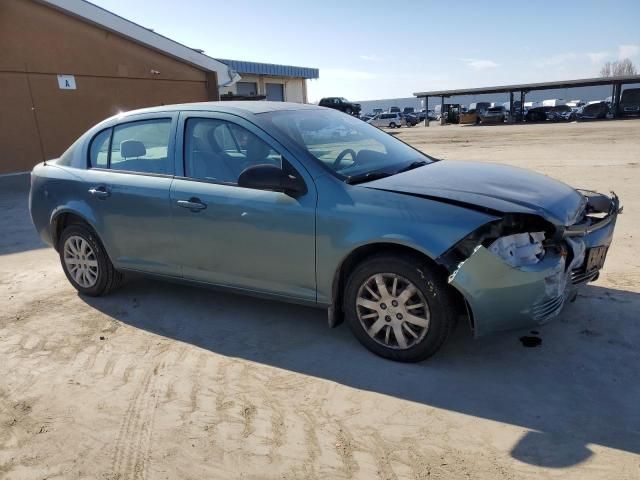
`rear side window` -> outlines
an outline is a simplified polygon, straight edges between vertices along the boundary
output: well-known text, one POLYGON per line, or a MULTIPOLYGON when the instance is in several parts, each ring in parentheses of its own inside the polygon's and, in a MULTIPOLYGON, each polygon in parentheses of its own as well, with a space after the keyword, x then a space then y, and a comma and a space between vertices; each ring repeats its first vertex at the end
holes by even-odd
POLYGON ((115 126, 113 130, 113 137, 110 150, 110 169, 145 173, 162 174, 167 174, 171 172, 169 161, 169 149, 171 126, 171 119, 155 119, 128 123, 115 126))
POLYGON ((92 140, 90 146, 89 160, 90 164, 90 168, 108 168, 108 161, 109 147, 111 135, 111 129, 100 131, 92 140))

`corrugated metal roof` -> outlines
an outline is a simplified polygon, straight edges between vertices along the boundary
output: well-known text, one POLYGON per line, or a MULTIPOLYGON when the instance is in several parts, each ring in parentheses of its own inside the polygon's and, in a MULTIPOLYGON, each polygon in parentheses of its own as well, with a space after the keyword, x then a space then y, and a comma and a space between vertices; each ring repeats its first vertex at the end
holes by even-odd
POLYGON ((246 74, 265 75, 283 77, 294 77, 310 79, 315 79, 319 78, 319 69, 315 68, 302 67, 253 62, 225 59, 216 59, 227 65, 240 74, 246 74))
POLYGON ((498 86, 476 88, 417 92, 413 95, 417 97, 434 96, 443 96, 447 97, 457 95, 469 95, 499 93, 513 91, 528 91, 575 87, 604 85, 617 83, 619 84, 640 83, 640 75, 633 75, 629 76, 604 77, 536 83, 498 86))

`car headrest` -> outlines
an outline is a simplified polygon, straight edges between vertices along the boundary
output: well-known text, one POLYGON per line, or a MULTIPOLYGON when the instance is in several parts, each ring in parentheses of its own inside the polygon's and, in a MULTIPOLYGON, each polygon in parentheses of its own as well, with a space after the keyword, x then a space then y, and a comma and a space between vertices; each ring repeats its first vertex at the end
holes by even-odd
POLYGON ((269 156, 271 149, 268 144, 263 141, 257 137, 252 134, 247 145, 247 158, 250 162, 255 164, 259 163, 264 160, 269 156))
POLYGON ((216 131, 218 127, 214 128, 211 128, 207 131, 206 136, 210 147, 213 152, 218 153, 222 152, 222 149, 216 138, 216 131))
POLYGON ((135 140, 127 140, 120 143, 120 154, 122 158, 144 157, 146 154, 146 149, 143 143, 139 141, 135 140))

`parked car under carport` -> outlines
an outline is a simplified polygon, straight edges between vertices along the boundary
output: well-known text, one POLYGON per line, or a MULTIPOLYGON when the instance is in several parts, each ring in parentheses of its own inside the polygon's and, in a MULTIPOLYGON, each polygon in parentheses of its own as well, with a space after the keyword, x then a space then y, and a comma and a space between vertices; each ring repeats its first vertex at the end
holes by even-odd
POLYGON ((605 102, 595 102, 583 106, 578 109, 576 113, 576 119, 580 121, 588 120, 605 119, 609 113, 610 109, 609 104, 605 102))

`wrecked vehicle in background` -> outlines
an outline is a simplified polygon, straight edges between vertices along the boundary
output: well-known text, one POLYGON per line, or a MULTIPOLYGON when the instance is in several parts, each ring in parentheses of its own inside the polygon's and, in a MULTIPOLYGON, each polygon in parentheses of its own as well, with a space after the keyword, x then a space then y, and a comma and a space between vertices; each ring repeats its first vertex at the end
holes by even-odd
POLYGON ((480 117, 480 122, 483 124, 490 124, 503 123, 507 120, 509 115, 509 111, 503 106, 495 106, 487 109, 485 113, 480 117))
POLYGON ((578 108, 576 112, 576 120, 586 120, 605 119, 609 113, 610 107, 607 102, 602 101, 600 102, 591 102, 588 104, 578 108))
POLYGON ((467 111, 460 114, 459 123, 462 124, 479 124, 482 115, 486 113, 487 109, 491 107, 491 102, 476 102, 470 104, 467 111))
POLYGON ((547 113, 546 117, 548 121, 558 122, 563 121, 572 121, 576 119, 576 115, 574 111, 571 106, 567 105, 560 105, 552 107, 547 113))
POLYGON ((525 115, 525 120, 528 122, 533 122, 546 121, 547 117, 547 113, 554 107, 548 106, 536 106, 528 109, 525 115))
POLYGON ((330 327, 346 321, 357 339, 372 352, 394 360, 411 362, 425 359, 440 349, 463 316, 476 337, 503 330, 536 326, 557 317, 566 303, 575 299, 579 287, 598 278, 611 242, 620 205, 617 196, 577 190, 543 175, 506 165, 437 160, 353 116, 317 106, 274 102, 225 102, 163 106, 123 113, 103 121, 81 136, 60 158, 41 163, 32 170, 29 205, 32 220, 41 238, 58 251, 63 272, 81 295, 103 296, 118 286, 124 273, 131 272, 326 308, 330 327))

